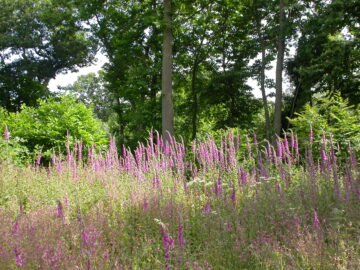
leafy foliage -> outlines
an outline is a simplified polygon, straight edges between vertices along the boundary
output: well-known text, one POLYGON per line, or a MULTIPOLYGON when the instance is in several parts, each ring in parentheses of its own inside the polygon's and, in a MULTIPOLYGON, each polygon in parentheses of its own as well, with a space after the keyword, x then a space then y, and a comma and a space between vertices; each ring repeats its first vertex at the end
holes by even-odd
POLYGON ((20 167, 21 166, 30 162, 31 162, 31 158, 32 158, 29 151, 24 144, 24 140, 21 139, 17 137, 16 137, 5 141, 3 138, 0 138, 0 163, 4 163, 9 162, 7 163, 13 164, 20 167))
POLYGON ((0 0, 0 23, 0 105, 11 111, 18 111, 23 103, 29 106, 36 105, 37 100, 50 94, 47 88, 48 81, 61 72, 75 71, 77 67, 83 67, 91 61, 96 51, 96 44, 87 32, 84 23, 79 22, 79 12, 72 1, 56 0, 48 0, 44 1, 36 0, 0 0))
POLYGON ((336 0, 327 4, 323 3, 317 3, 313 12, 308 14, 308 18, 303 24, 300 30, 302 34, 299 39, 295 57, 288 62, 288 70, 291 80, 296 85, 295 104, 295 108, 298 112, 303 105, 311 99, 312 94, 320 92, 333 91, 340 91, 342 97, 349 99, 350 104, 357 105, 360 101, 360 96, 359 63, 360 59, 359 48, 359 41, 360 35, 358 23, 360 17, 358 0, 336 0))
POLYGON ((95 114, 98 118, 105 122, 107 121, 112 111, 112 104, 113 100, 111 95, 107 89, 105 83, 104 78, 104 72, 105 71, 101 70, 97 73, 99 74, 91 73, 79 76, 75 82, 71 85, 60 88, 68 94, 72 96, 82 102, 87 106, 92 106, 95 114))
POLYGON ((84 145, 89 145, 93 144, 101 146, 107 143, 106 135, 99 121, 95 119, 91 109, 86 107, 83 103, 77 102, 74 98, 68 97, 63 97, 58 100, 51 98, 44 101, 39 101, 39 108, 23 106, 21 112, 17 113, 9 113, 4 122, 8 127, 13 137, 21 138, 20 144, 26 147, 30 152, 37 151, 41 149, 45 156, 49 157, 53 150, 59 149, 65 152, 66 143, 73 144, 77 141, 82 141, 84 145))
POLYGON ((309 135, 310 126, 312 127, 315 145, 319 145, 322 139, 323 134, 329 135, 332 134, 335 142, 339 143, 341 147, 347 149, 349 142, 356 150, 360 150, 360 110, 348 105, 348 101, 340 96, 341 93, 337 92, 332 95, 326 94, 319 94, 315 96, 313 106, 306 104, 302 112, 297 114, 297 117, 289 120, 294 130, 298 135, 301 141, 306 141, 309 135))

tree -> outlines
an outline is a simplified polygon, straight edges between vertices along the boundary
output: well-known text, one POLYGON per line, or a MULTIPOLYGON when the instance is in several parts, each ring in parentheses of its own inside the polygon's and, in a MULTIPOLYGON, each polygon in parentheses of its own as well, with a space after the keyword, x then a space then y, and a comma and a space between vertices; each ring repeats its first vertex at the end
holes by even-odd
POLYGON ((39 106, 36 108, 23 105, 20 113, 10 113, 6 115, 4 122, 9 128, 12 137, 18 137, 22 139, 21 144, 25 146, 30 152, 41 149, 45 153, 47 157, 51 156, 52 151, 60 149, 65 152, 67 143, 73 144, 77 141, 82 141, 83 145, 88 147, 94 144, 97 146, 105 146, 108 142, 105 131, 102 128, 99 120, 95 119, 93 114, 90 108, 70 97, 61 97, 59 100, 53 97, 46 100, 39 101, 39 106))
POLYGON ((99 74, 91 73, 79 76, 75 82, 71 85, 66 86, 61 88, 61 89, 88 106, 92 106, 94 112, 97 117, 103 121, 107 122, 112 111, 113 98, 111 94, 107 89, 104 80, 104 72, 105 71, 101 70, 97 73, 99 74))
POLYGON ((261 90, 265 121, 265 131, 266 139, 270 142, 272 133, 272 125, 270 121, 270 115, 266 91, 266 87, 272 87, 273 81, 266 78, 265 71, 271 67, 270 63, 274 60, 276 52, 276 46, 273 41, 274 37, 274 23, 270 23, 274 19, 273 4, 271 1, 249 1, 246 6, 245 14, 251 22, 251 26, 250 37, 248 41, 251 45, 251 50, 249 54, 252 58, 256 57, 254 63, 251 68, 252 68, 253 77, 257 80, 261 90))
POLYGON ((297 111, 301 110, 302 106, 312 100, 312 96, 316 93, 330 91, 331 94, 338 90, 344 98, 348 98, 350 103, 355 105, 360 103, 360 96, 359 63, 360 59, 359 48, 359 44, 360 32, 357 25, 360 18, 359 7, 358 1, 349 0, 351 1, 336 0, 329 3, 326 1, 319 1, 300 29, 301 35, 295 57, 290 60, 287 66, 288 73, 297 90, 294 96, 292 109, 290 113, 290 118, 297 111))
POLYGON ((169 140, 169 136, 174 136, 174 117, 172 97, 172 44, 173 40, 172 31, 172 14, 171 0, 164 0, 164 23, 165 23, 163 35, 162 77, 162 134, 166 142, 169 140))
POLYGON ((247 126, 251 121, 251 108, 255 114, 258 109, 258 101, 254 99, 246 82, 251 75, 248 68, 249 61, 253 57, 252 43, 248 41, 252 29, 244 8, 246 1, 242 0, 229 1, 225 0, 178 1, 171 3, 171 16, 165 21, 164 2, 159 0, 139 1, 121 1, 77 0, 82 6, 82 15, 91 26, 94 34, 99 40, 110 61, 104 68, 105 72, 106 87, 114 99, 113 108, 117 116, 114 122, 120 144, 135 145, 146 137, 149 129, 158 129, 163 126, 166 137, 165 125, 161 121, 170 120, 172 128, 177 130, 176 135, 181 136, 186 140, 194 139, 198 131, 202 129, 210 114, 215 117, 216 128, 223 128, 236 125, 247 126), (174 115, 167 113, 165 104, 170 100, 172 88, 169 95, 164 94, 163 79, 167 82, 168 90, 172 86, 177 89, 174 93, 174 115), (174 42, 167 42, 168 46, 172 44, 171 54, 167 53, 167 68, 161 67, 165 60, 164 39, 169 31, 169 18, 174 42), (223 109, 228 117, 216 113, 223 109), (171 70, 171 83, 169 74, 171 70), (248 105, 254 102, 254 106, 248 105))
POLYGON ((234 69, 224 72, 220 72, 213 74, 213 78, 206 90, 200 95, 200 99, 203 104, 206 105, 207 109, 203 109, 203 113, 208 119, 213 117, 215 122, 214 129, 220 129, 231 128, 236 127, 244 129, 251 129, 253 125, 252 121, 254 116, 259 112, 261 105, 260 101, 254 98, 250 88, 246 83, 248 76, 245 72, 234 69))
MULTIPOLYGON (((295 117, 289 120, 292 125, 292 129, 297 133, 299 137, 300 145, 306 146, 308 141, 310 127, 312 127, 313 133, 313 138, 314 150, 318 152, 323 141, 323 135, 330 137, 331 135, 335 146, 337 142, 342 149, 347 149, 350 143, 357 153, 360 149, 360 110, 350 105, 348 100, 342 98, 340 92, 335 92, 331 95, 327 92, 314 94, 312 105, 308 103, 303 107, 300 113, 295 113, 295 117)), ((302 151, 307 150, 303 148, 302 151)))
POLYGON ((161 38, 162 6, 156 0, 148 1, 121 1, 77 0, 82 17, 91 27, 93 33, 99 41, 103 51, 109 59, 109 63, 104 66, 106 87, 113 99, 112 108, 115 114, 111 118, 111 129, 120 144, 125 144, 130 147, 136 147, 138 142, 147 139, 149 129, 161 130, 161 76, 162 42, 161 38))
POLYGON ((284 62, 285 44, 285 25, 286 21, 285 8, 285 0, 279 0, 279 26, 277 40, 277 50, 276 73, 276 79, 275 83, 276 93, 275 107, 274 116, 274 125, 275 135, 280 135, 282 126, 281 123, 282 99, 283 67, 284 62))
POLYGON ((36 99, 45 97, 50 94, 47 88, 48 82, 60 72, 75 71, 77 67, 84 66, 91 62, 96 51, 96 43, 91 39, 86 30, 84 24, 81 24, 77 15, 78 11, 72 1, 56 0, 41 1, 37 0, 0 0, 0 19, 0 105, 11 111, 18 111, 23 103, 30 105, 37 105, 36 99))

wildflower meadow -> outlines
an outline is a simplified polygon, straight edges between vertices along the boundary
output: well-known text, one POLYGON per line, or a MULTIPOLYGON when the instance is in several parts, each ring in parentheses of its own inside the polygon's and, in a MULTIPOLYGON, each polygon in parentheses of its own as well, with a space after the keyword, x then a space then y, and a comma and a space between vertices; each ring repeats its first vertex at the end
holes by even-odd
MULTIPOLYGON (((156 133, 150 133, 146 144, 141 144, 133 151, 117 148, 112 138, 106 152, 92 147, 85 151, 80 141, 73 147, 67 146, 66 156, 54 153, 49 165, 43 165, 41 151, 32 166, 18 167, 10 161, 3 161, 0 166, 0 269, 150 269, 189 269, 198 270, 245 269, 360 269, 360 172, 355 153, 350 143, 346 149, 333 142, 332 136, 324 134, 320 146, 314 146, 311 133, 302 153, 299 144, 296 134, 288 134, 278 140, 275 148, 269 143, 258 143, 256 136, 247 139, 230 130, 218 139, 210 137, 195 141, 189 146, 173 138, 167 143, 156 133)), ((4 139, 5 143, 10 139, 5 129, 4 139)))

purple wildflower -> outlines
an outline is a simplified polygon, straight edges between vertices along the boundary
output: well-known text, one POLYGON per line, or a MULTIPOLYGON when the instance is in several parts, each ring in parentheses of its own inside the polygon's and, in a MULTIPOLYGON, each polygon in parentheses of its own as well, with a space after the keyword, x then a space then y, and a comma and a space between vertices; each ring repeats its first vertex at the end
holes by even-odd
POLYGON ((42 151, 40 150, 38 153, 37 159, 36 162, 36 166, 39 167, 41 162, 42 155, 42 151))
POLYGON ((5 126, 4 135, 4 140, 7 141, 9 140, 9 136, 10 134, 7 126, 5 126))
POLYGON ((326 135, 324 132, 322 135, 322 140, 325 150, 327 145, 327 140, 326 135))
MULTIPOLYGON (((83 144, 81 140, 78 144, 78 159, 80 163, 82 160, 82 154, 83 144)), ((110 149, 111 151, 111 148, 110 149)))
POLYGON ((221 196, 222 192, 222 178, 221 174, 219 174, 218 179, 219 180, 215 181, 214 190, 215 195, 217 196, 221 196))
POLYGON ((233 205, 236 205, 236 191, 235 186, 233 186, 232 191, 231 198, 233 205))
POLYGON ((90 244, 90 240, 87 233, 86 234, 85 230, 82 230, 81 235, 81 237, 82 241, 81 246, 83 246, 83 247, 88 245, 90 244))
POLYGON ((52 157, 52 165, 55 166, 56 166, 56 156, 54 151, 53 150, 52 157))
POLYGON ((238 171, 238 182, 239 186, 246 185, 247 183, 247 179, 248 181, 247 173, 243 170, 245 169, 239 168, 238 171))
POLYGON ((318 218, 317 212, 315 211, 314 210, 313 217, 313 223, 314 229, 315 227, 318 231, 320 228, 320 222, 318 218))
POLYGON ((291 138, 290 136, 291 142, 291 148, 294 149, 295 145, 295 138, 292 130, 291 132, 291 138))
POLYGON ((20 267, 23 266, 24 260, 22 257, 22 256, 19 250, 17 249, 19 248, 15 248, 14 250, 16 263, 16 266, 20 267))
POLYGON ((146 212, 149 206, 149 204, 146 198, 144 198, 143 205, 144 212, 145 210, 146 212))
POLYGON ((233 229, 230 223, 225 223, 225 227, 224 232, 231 231, 233 231, 233 229))
POLYGON ((281 161, 283 156, 283 150, 282 143, 280 139, 281 138, 278 138, 277 143, 277 156, 279 159, 279 161, 281 161))
POLYGON ((208 200, 205 205, 204 210, 206 214, 209 214, 211 211, 211 204, 210 200, 208 200))
POLYGON ((279 182, 276 181, 275 184, 275 189, 276 193, 280 194, 281 192, 281 190, 279 182))
POLYGON ((19 221, 17 218, 14 224, 13 230, 13 234, 16 235, 18 233, 19 229, 19 221))
POLYGON ((57 206, 57 217, 62 218, 60 219, 64 219, 63 206, 61 202, 60 201, 59 199, 57 206))
POLYGON ((299 148, 298 141, 298 137, 296 134, 295 139, 295 152, 297 157, 299 157, 299 148))
POLYGON ((288 153, 290 152, 288 141, 288 139, 286 133, 284 135, 284 144, 285 152, 288 153))
POLYGON ((185 239, 184 238, 184 228, 183 224, 179 224, 178 229, 178 240, 179 248, 182 249, 183 249, 183 247, 186 243, 185 239))
POLYGON ((240 144, 240 137, 238 132, 237 130, 236 137, 236 147, 235 145, 236 149, 236 152, 238 152, 240 144))
POLYGON ((171 247, 172 249, 174 245, 174 241, 172 238, 169 234, 169 232, 167 228, 168 225, 161 224, 162 234, 162 239, 164 247, 164 257, 165 259, 169 259, 170 257, 170 252, 169 254, 171 247))
POLYGON ((255 148, 257 148, 258 144, 256 133, 254 131, 253 136, 253 140, 255 148))

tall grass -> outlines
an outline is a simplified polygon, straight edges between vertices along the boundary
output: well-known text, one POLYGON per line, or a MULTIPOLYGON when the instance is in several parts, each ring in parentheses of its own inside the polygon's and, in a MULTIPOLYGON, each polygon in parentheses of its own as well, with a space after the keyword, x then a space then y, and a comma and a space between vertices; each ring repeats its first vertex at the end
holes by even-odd
POLYGON ((353 149, 337 149, 330 138, 324 137, 319 157, 313 157, 310 137, 306 156, 299 155, 297 138, 293 136, 278 140, 276 149, 269 145, 259 146, 255 135, 251 142, 242 141, 238 136, 230 132, 217 143, 210 137, 192 144, 191 149, 186 150, 183 142, 177 142, 173 138, 168 145, 157 135, 150 134, 147 145, 140 144, 133 153, 124 147, 119 154, 112 139, 106 153, 101 153, 92 148, 84 161, 82 147, 79 143, 74 149, 69 149, 65 158, 53 155, 52 166, 41 168, 39 158, 34 166, 19 168, 5 161, 0 168, 0 269, 237 269, 358 269, 360 262, 360 172, 353 149), (348 151, 348 160, 339 160, 340 151, 348 151))

